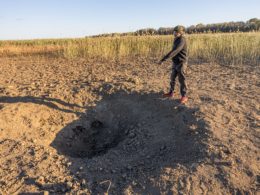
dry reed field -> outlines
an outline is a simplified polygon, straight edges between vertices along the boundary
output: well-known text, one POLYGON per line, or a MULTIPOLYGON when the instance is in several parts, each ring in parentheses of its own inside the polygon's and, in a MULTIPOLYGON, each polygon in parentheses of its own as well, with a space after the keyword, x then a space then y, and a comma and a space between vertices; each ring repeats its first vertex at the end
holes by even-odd
POLYGON ((260 108, 260 32, 244 33, 202 34, 186 35, 189 45, 189 60, 187 72, 188 93, 189 101, 184 105, 179 105, 179 85, 173 99, 164 99, 161 94, 169 88, 170 71, 172 65, 170 61, 160 65, 156 62, 172 47, 173 36, 99 37, 95 38, 15 41, 0 41, 0 194, 93 194, 134 195, 183 194, 188 195, 207 194, 258 195, 260 185, 260 108))
MULTIPOLYGON (((102 37, 96 38, 74 39, 46 40, 11 41, 0 41, 0 56, 27 55, 53 55, 59 57, 73 58, 82 57, 89 59, 92 58, 98 58, 106 60, 111 59, 134 58, 142 56, 143 57, 160 57, 168 51, 172 46, 173 37, 168 35, 166 36, 137 36, 115 37, 102 37)), ((249 63, 253 65, 259 64, 260 48, 260 32, 251 32, 249 33, 236 33, 214 34, 200 34, 186 35, 189 43, 189 53, 190 59, 203 62, 208 62, 230 64, 238 64, 249 63)))

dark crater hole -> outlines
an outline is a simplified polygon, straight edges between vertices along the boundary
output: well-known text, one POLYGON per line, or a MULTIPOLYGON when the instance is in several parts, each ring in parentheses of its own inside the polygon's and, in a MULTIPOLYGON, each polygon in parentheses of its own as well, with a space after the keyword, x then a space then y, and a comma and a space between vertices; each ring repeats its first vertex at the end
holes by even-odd
POLYGON ((82 117, 78 120, 67 126, 58 134, 55 140, 52 144, 55 148, 58 148, 60 153, 67 155, 71 157, 80 158, 91 158, 95 156, 102 155, 112 148, 116 147, 120 142, 124 141, 127 137, 129 132, 128 130, 138 122, 138 117, 131 108, 132 105, 128 105, 128 103, 122 102, 117 103, 108 101, 100 104, 93 109, 87 112, 86 117, 82 117))

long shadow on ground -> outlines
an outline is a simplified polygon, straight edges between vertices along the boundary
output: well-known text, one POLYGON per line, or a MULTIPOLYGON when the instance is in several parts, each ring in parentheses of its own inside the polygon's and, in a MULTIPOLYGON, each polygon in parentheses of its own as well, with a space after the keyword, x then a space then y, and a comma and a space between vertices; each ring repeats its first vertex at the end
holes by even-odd
MULTIPOLYGON (((59 99, 53 98, 43 97, 25 96, 19 96, 15 97, 7 96, 0 96, 0 103, 32 103, 40 105, 44 105, 49 107, 66 113, 71 113, 80 114, 82 113, 75 112, 70 109, 71 108, 82 108, 82 107, 76 104, 71 104, 66 102, 59 99), (63 105, 61 106, 67 107, 65 108, 61 108, 55 104, 63 105)), ((0 104, 0 108, 1 110, 1 106, 0 104)))
POLYGON ((87 188, 91 189, 92 194, 101 194, 109 190, 109 194, 121 194, 125 190, 130 190, 134 193, 149 194, 160 194, 162 186, 158 185, 159 177, 166 168, 170 168, 175 169, 180 166, 189 168, 195 164, 203 161, 206 155, 205 148, 206 150, 207 134, 206 136, 207 127, 204 121, 197 118, 196 115, 197 110, 182 106, 176 100, 161 99, 159 93, 151 93, 147 94, 135 93, 130 94, 120 91, 109 95, 105 95, 101 101, 97 102, 96 106, 87 108, 86 114, 82 115, 80 119, 68 125, 59 132, 51 145, 61 154, 67 156, 72 163, 70 167, 71 174, 77 180, 85 179, 86 183, 82 184, 82 188, 87 188))

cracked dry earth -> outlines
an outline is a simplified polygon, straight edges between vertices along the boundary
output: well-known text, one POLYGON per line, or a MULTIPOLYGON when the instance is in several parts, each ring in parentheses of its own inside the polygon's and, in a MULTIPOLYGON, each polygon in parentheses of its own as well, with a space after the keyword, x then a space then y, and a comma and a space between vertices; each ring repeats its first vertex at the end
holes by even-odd
POLYGON ((106 62, 82 59, 71 60, 32 56, 34 57, 0 57, 0 194, 140 194, 258 194, 260 185, 260 150, 259 113, 260 89, 259 66, 241 65, 224 66, 213 64, 189 64, 188 73, 189 101, 184 107, 178 103, 179 95, 178 91, 173 99, 161 99, 163 90, 167 91, 171 67, 170 62, 160 66, 156 64, 154 59, 141 59, 133 61, 126 60, 106 62))

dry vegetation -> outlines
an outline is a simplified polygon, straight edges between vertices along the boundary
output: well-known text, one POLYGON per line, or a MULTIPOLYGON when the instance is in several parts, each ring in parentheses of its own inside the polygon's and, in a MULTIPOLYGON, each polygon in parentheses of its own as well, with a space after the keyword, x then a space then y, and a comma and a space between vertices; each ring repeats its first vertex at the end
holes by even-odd
MULTIPOLYGON (((93 58, 97 58, 106 60, 111 59, 135 58, 139 56, 148 57, 160 57, 172 47, 172 36, 129 36, 127 37, 103 37, 95 38, 73 39, 49 40, 8 41, 4 41, 0 42, 0 56, 25 55, 33 55, 37 54, 44 55, 52 55, 69 58, 83 57, 88 59, 93 58)), ((254 65, 259 64, 260 48, 260 32, 254 33, 249 33, 212 34, 202 34, 186 35, 189 42, 189 52, 190 60, 195 60, 201 62, 208 62, 224 64, 240 64, 247 63, 254 65)))

